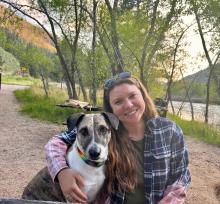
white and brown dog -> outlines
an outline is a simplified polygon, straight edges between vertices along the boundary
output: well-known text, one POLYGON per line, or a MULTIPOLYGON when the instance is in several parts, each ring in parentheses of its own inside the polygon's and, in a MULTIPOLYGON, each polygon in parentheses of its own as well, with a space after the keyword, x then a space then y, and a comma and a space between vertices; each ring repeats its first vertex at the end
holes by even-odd
POLYGON ((97 194, 100 190, 104 182, 105 178, 105 163, 108 157, 108 144, 110 140, 111 136, 111 127, 117 130, 119 122, 117 118, 113 114, 104 112, 100 114, 80 114, 71 116, 67 121, 67 125, 69 130, 76 126, 77 132, 76 139, 75 141, 68 151, 67 156, 67 160, 70 167, 80 173, 80 175, 84 178, 85 182, 85 187, 83 190, 87 196, 89 203, 95 200, 97 194))
MULTIPOLYGON (((94 201, 104 182, 105 178, 105 163, 108 158, 108 145, 111 138, 111 128, 118 129, 119 121, 116 116, 110 113, 102 112, 103 113, 89 114, 85 114, 81 113, 70 116, 67 120, 67 126, 69 131, 72 131, 75 127, 77 132, 75 141, 69 149, 67 155, 67 161, 70 167, 80 173, 84 179, 85 186, 83 190, 86 194, 88 198, 88 203, 94 201)), ((25 189, 23 193, 22 198, 32 200, 60 201, 62 202, 66 200, 61 191, 58 181, 53 182, 48 172, 47 168, 44 168, 35 176, 25 189)))

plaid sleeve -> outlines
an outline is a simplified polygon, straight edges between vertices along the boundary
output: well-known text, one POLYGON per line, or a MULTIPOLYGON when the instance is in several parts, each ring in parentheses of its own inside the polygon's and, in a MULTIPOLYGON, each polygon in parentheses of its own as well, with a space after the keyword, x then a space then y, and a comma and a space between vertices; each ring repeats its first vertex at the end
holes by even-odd
POLYGON ((75 141, 77 133, 77 131, 76 127, 74 128, 70 131, 67 131, 62 133, 58 135, 58 139, 59 138, 65 142, 65 143, 69 145, 73 144, 74 140, 75 141))
POLYGON ((175 183, 174 185, 168 186, 164 194, 164 195, 163 199, 157 204, 183 204, 185 200, 186 194, 186 190, 185 186, 179 183, 175 183))
POLYGON ((66 160, 66 153, 68 148, 75 140, 77 132, 76 128, 74 128, 70 131, 68 131, 61 133, 58 135, 49 140, 49 141, 45 146, 46 158, 48 170, 53 180, 54 181, 58 173, 63 169, 68 167, 66 160))
POLYGON ((68 167, 65 157, 66 157, 67 145, 65 142, 56 136, 56 137, 51 138, 45 146, 46 158, 48 170, 53 180, 54 181, 58 173, 63 169, 68 167))
POLYGON ((175 124, 173 127, 173 135, 171 145, 171 165, 170 163, 171 173, 170 178, 168 182, 168 186, 165 191, 163 198, 159 203, 160 204, 180 204, 184 203, 184 202, 186 195, 187 188, 189 185, 191 181, 190 173, 188 167, 189 160, 188 159, 188 152, 185 145, 182 130, 175 124))

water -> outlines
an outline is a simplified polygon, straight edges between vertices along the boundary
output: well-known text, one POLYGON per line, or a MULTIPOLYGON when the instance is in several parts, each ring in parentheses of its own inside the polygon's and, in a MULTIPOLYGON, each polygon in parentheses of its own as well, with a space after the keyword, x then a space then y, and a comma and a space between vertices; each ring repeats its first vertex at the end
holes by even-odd
MULTIPOLYGON (((209 108, 209 116, 208 123, 214 126, 217 126, 220 130, 220 105, 210 105, 209 108)), ((197 103, 193 103, 194 114, 194 118, 197 122, 198 121, 204 122, 205 118, 204 119, 205 109, 205 104, 197 103)), ((191 120, 191 111, 190 104, 189 102, 185 102, 182 109, 180 113, 180 115, 183 119, 190 120, 191 120)), ((174 109, 176 114, 180 107, 182 103, 183 102, 173 102, 174 109)), ((172 112, 172 110, 170 105, 169 103, 168 111, 171 112, 172 112)))

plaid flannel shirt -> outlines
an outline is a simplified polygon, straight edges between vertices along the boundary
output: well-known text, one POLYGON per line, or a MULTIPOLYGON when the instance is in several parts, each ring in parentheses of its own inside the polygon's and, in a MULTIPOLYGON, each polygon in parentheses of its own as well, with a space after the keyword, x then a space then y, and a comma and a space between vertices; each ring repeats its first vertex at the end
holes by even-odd
MULTIPOLYGON (((153 118, 146 121, 145 141, 144 158, 145 199, 147 204, 180 204, 184 203, 187 188, 192 180, 188 169, 188 153, 184 141, 182 130, 173 122, 166 118, 156 117, 158 118, 153 118)), ((74 129, 70 132, 64 132, 50 140, 45 147, 48 169, 53 179, 55 179, 58 172, 64 168, 68 168, 65 158, 68 146, 74 142, 76 135, 76 129, 74 129)), ((124 204, 125 192, 117 192, 117 183, 114 183, 115 188, 115 192, 110 195, 106 202, 112 204, 124 204)))

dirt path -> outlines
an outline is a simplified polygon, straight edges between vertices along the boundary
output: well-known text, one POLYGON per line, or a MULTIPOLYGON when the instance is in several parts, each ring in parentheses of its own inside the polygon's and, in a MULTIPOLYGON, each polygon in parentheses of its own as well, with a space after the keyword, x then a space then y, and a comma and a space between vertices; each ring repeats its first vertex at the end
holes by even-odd
MULTIPOLYGON (((5 85, 3 85, 0 91, 0 170, 0 197, 20 198, 23 190, 26 185, 31 179, 41 168, 45 166, 44 147, 45 144, 51 136, 59 132, 63 127, 49 123, 34 120, 22 115, 18 111, 20 107, 13 94, 13 90, 24 87, 5 85)), ((192 176, 192 184, 188 193, 187 204, 220 204, 220 148, 205 144, 189 138, 187 138, 190 160, 190 168, 192 176), (217 197, 215 192, 218 192, 219 197, 217 197)))
POLYGON ((16 99, 13 94, 13 90, 24 87, 5 85, 3 85, 0 91, 0 197, 12 197, 19 198, 21 195, 24 188, 31 179, 39 170, 45 166, 44 146, 50 137, 54 135, 60 131, 62 127, 50 123, 42 122, 23 116, 19 113, 19 105, 16 99))

